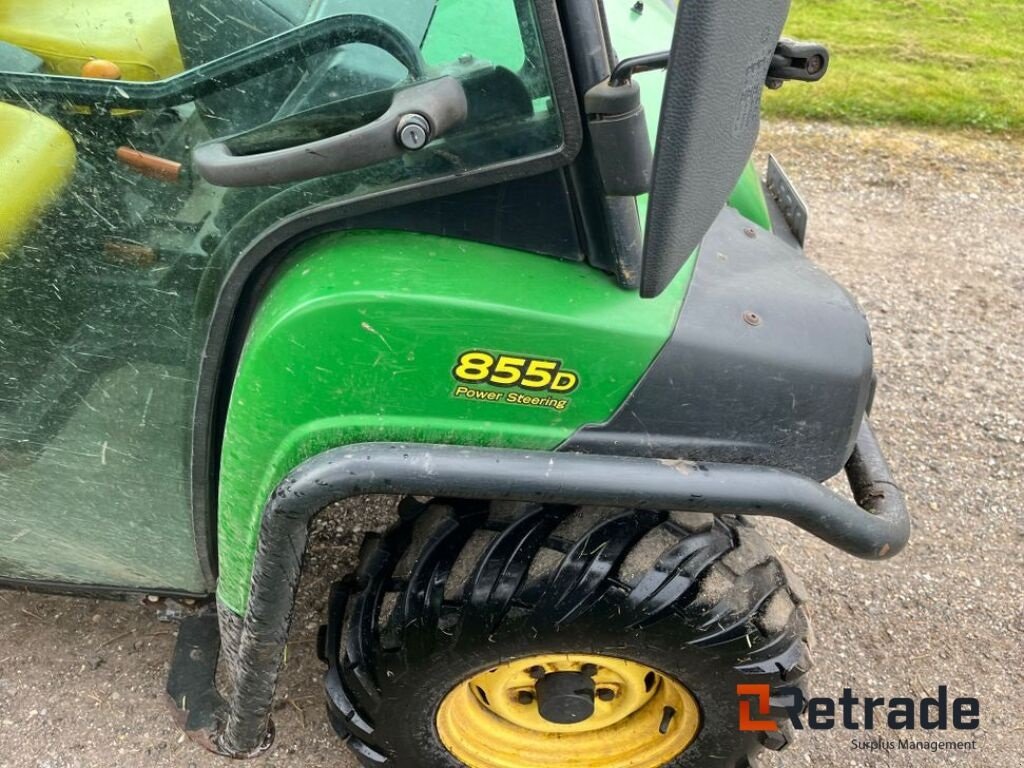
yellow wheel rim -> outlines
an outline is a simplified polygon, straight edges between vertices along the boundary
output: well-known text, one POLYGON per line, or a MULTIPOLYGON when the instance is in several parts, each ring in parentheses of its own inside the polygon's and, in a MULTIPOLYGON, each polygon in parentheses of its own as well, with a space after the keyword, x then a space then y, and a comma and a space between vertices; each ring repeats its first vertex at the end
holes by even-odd
POLYGON ((437 730, 443 745, 460 761, 471 768, 657 768, 677 757, 692 743, 701 725, 697 699, 681 684, 663 673, 638 663, 607 656, 571 654, 528 657, 489 669, 458 685, 443 700, 437 714, 437 730), (570 724, 552 722, 541 715, 538 700, 538 679, 557 672, 584 673, 594 681, 593 714, 582 721, 570 724))

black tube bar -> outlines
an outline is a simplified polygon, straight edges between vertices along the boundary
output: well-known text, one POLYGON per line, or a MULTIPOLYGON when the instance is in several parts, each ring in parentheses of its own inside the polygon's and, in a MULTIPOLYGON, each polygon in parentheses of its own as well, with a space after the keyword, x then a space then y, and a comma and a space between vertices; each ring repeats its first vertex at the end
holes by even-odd
POLYGON ((215 742, 222 753, 237 757, 261 753, 266 746, 270 711, 287 638, 311 520, 326 506, 348 497, 369 494, 410 494, 667 509, 783 518, 853 555, 869 559, 889 558, 899 552, 909 539, 910 523, 903 496, 893 480, 872 429, 865 419, 846 470, 857 505, 810 479, 785 470, 763 466, 434 445, 382 443, 359 444, 333 449, 307 460, 281 482, 264 508, 247 609, 241 629, 231 698, 224 729, 215 742))

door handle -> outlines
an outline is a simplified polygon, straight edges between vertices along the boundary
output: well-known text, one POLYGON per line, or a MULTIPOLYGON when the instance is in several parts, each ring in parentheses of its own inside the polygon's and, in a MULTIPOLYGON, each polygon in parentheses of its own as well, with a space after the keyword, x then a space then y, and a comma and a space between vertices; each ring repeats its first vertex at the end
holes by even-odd
POLYGON ((460 82, 452 77, 447 76, 405 88, 395 93, 390 106, 381 116, 366 124, 345 132, 292 147, 254 154, 235 155, 224 139, 198 145, 193 151, 193 162, 198 174, 209 183, 224 187, 246 187, 296 182, 370 166, 420 149, 465 121, 469 110, 466 95, 460 82))

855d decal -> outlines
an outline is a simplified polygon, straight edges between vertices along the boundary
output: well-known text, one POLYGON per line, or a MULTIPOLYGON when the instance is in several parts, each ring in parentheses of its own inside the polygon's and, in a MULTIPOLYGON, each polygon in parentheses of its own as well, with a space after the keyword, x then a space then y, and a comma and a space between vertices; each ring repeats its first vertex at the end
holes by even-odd
POLYGON ((568 400, 553 395, 568 395, 580 385, 579 373, 564 368, 562 361, 554 359, 492 352, 475 349, 463 352, 458 357, 452 371, 453 378, 464 384, 483 384, 504 389, 522 389, 532 394, 522 394, 514 392, 503 393, 463 386, 456 387, 454 395, 463 398, 552 408, 562 411, 568 404, 568 400))
POLYGON ((569 393, 579 386, 579 376, 575 372, 562 369, 562 361, 549 359, 492 353, 480 350, 472 350, 461 353, 452 374, 456 379, 465 383, 485 383, 499 387, 520 387, 527 390, 569 393))

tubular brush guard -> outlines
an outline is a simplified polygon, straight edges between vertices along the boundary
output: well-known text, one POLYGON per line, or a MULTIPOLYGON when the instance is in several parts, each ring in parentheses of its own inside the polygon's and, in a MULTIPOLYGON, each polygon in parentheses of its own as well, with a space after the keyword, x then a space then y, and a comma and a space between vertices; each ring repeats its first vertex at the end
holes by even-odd
MULTIPOLYGON (((802 475, 766 466, 415 444, 367 443, 333 449, 307 460, 281 482, 264 508, 248 603, 231 666, 232 692, 224 705, 215 693, 213 676, 206 667, 210 695, 191 697, 190 735, 203 745, 227 756, 244 757, 261 754, 270 744, 270 711, 286 642, 311 520, 324 508, 347 497, 370 494, 407 494, 666 509, 783 518, 846 552, 867 559, 883 559, 897 554, 909 540, 910 522, 903 495, 895 483, 866 417, 845 470, 856 504, 802 475), (204 722, 205 734, 195 726, 204 722), (208 712, 194 711, 206 704, 208 712)), ((170 679, 181 679, 180 663, 190 655, 176 652, 170 679)))

